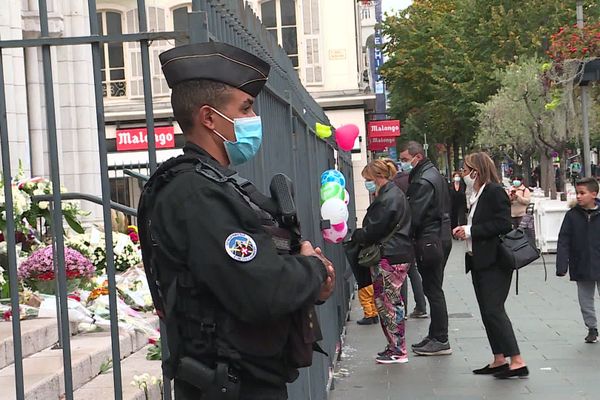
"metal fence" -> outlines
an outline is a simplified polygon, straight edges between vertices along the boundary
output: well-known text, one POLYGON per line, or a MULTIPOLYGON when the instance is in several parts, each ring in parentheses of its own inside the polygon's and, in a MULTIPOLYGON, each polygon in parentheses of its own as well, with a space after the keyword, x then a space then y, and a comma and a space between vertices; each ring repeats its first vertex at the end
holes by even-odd
MULTIPOLYGON (((49 36, 47 0, 38 0, 41 38, 33 39, 0 41, 0 140, 7 226, 5 236, 8 246, 9 276, 12 310, 19 309, 19 302, 11 178, 11 170, 2 49, 40 47, 42 54, 49 162, 53 187, 60 187, 61 181, 51 53, 51 46, 90 45, 92 56, 102 195, 101 200, 105 235, 110 309, 114 392, 115 399, 122 399, 122 387, 114 261, 111 228, 111 193, 107 155, 101 70, 101 44, 135 42, 140 44, 146 121, 148 132, 149 157, 148 168, 151 173, 156 169, 156 157, 149 53, 148 48, 152 40, 176 39, 197 42, 210 40, 226 42, 242 48, 270 62, 272 70, 267 86, 257 100, 257 110, 264 122, 264 146, 254 161, 240 168, 241 174, 251 179, 265 191, 273 173, 284 172, 295 181, 297 201, 303 236, 321 246, 337 268, 337 288, 333 297, 318 309, 324 337, 323 347, 330 357, 315 354, 313 367, 302 370, 300 378, 289 387, 290 399, 325 399, 345 320, 352 287, 347 278, 347 267, 341 247, 324 244, 320 234, 319 215, 319 178, 322 171, 336 167, 347 177, 347 188, 353 198, 351 158, 349 153, 337 153, 333 141, 326 142, 316 138, 314 130, 316 122, 328 124, 328 118, 303 87, 292 64, 271 33, 267 32, 249 7, 241 0, 192 0, 188 32, 148 32, 145 0, 137 0, 139 32, 115 35, 99 35, 96 0, 88 0, 89 36, 56 38, 49 36)), ((58 315, 63 359, 65 400, 73 399, 73 388, 63 233, 60 224, 54 223, 52 232, 58 284, 58 315)), ((16 398, 21 400, 25 398, 20 318, 12 318, 16 398)), ((55 190, 51 200, 55 205, 71 197, 55 190)), ((61 207, 53 207, 52 216, 54 221, 62 221, 61 207)), ((355 211, 351 203, 349 226, 355 228, 355 211)), ((171 398, 169 382, 165 382, 165 399, 171 398)), ((84 194, 87 201, 93 198, 92 194, 84 194)))

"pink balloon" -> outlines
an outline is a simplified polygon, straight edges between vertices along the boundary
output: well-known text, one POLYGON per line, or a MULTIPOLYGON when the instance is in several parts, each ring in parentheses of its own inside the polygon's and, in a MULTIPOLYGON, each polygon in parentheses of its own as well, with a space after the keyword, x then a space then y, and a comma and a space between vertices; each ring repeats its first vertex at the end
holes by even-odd
POLYGON ((331 226, 335 231, 340 232, 341 232, 345 229, 347 229, 346 223, 344 222, 337 224, 331 226))
MULTIPOLYGON (((336 244, 341 243, 346 236, 348 232, 348 228, 346 223, 343 223, 343 230, 339 231, 333 228, 324 229, 322 232, 323 237, 327 242, 336 244)), ((341 225, 340 223, 336 225, 341 225)))
POLYGON ((349 124, 338 127, 335 131, 335 139, 340 149, 346 151, 350 151, 354 146, 355 141, 359 134, 359 129, 356 125, 352 124, 349 124))

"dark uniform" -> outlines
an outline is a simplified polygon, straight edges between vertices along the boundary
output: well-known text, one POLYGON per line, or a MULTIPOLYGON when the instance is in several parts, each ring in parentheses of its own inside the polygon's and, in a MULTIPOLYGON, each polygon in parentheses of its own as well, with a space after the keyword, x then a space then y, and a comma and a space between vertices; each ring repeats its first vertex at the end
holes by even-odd
MULTIPOLYGON (((140 200, 139 225, 144 262, 149 279, 157 282, 162 307, 157 307, 166 322, 170 357, 163 365, 167 376, 175 376, 176 399, 218 399, 220 395, 219 380, 237 384, 241 399, 287 399, 286 383, 294 381, 298 375, 297 368, 311 363, 305 354, 297 354, 298 348, 321 339, 313 307, 328 272, 319 258, 291 254, 275 218, 257 204, 252 184, 242 185, 231 170, 221 165, 200 147, 188 142, 184 148, 184 156, 163 163, 147 184, 140 200), (209 382, 208 388, 202 371, 216 371, 216 386, 209 382), (198 367, 187 370, 187 364, 198 367)), ((266 81, 268 65, 252 55, 234 47, 218 43, 177 47, 161 59, 169 85, 191 79, 211 79, 223 82, 256 96, 266 81)))

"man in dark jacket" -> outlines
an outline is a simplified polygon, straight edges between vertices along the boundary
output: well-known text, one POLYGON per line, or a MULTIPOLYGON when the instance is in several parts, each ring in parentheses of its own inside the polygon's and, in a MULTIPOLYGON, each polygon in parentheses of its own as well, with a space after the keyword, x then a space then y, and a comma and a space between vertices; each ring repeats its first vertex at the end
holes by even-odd
POLYGON ((268 63, 241 49, 222 43, 211 42, 177 47, 159 55, 166 81, 173 90, 171 98, 174 114, 185 135, 184 155, 163 163, 147 184, 141 197, 138 216, 144 266, 152 287, 157 288, 152 294, 160 316, 165 321, 170 357, 163 361, 164 373, 174 379, 176 400, 198 399, 287 400, 286 384, 297 379, 298 367, 310 365, 312 358, 312 342, 319 339, 318 322, 312 308, 315 303, 327 299, 332 293, 335 276, 332 267, 308 241, 302 243, 298 254, 292 254, 290 237, 274 236, 283 228, 264 202, 259 202, 256 192, 245 189, 254 186, 227 168, 250 160, 260 148, 263 125, 253 109, 254 100, 266 82, 270 67, 268 63))
POLYGON ((412 226, 411 235, 414 242, 417 266, 423 280, 423 286, 425 294, 430 304, 430 313, 431 319, 428 336, 420 342, 412 346, 415 353, 421 355, 445 355, 453 353, 448 340, 448 317, 445 297, 442 286, 445 265, 452 246, 449 211, 450 205, 448 186, 444 178, 430 160, 425 157, 423 146, 416 142, 410 141, 401 148, 400 158, 404 170, 411 170, 409 180, 410 184, 407 194, 411 209, 412 219, 412 226))
MULTIPOLYGON (((408 275, 413 293, 415 304, 414 310, 410 314, 406 313, 410 318, 427 318, 428 316, 425 296, 423 290, 422 279, 416 265, 412 264, 408 272, 408 275)), ((394 178, 393 181, 402 191, 405 195, 407 193, 409 185, 409 177, 410 173, 402 170, 400 170, 394 178)), ((407 281, 406 279, 402 286, 402 295, 405 302, 405 307, 408 307, 408 290, 407 281)))
POLYGON ((556 272, 557 276, 565 276, 568 270, 570 274, 570 279, 577 282, 578 297, 584 322, 588 329, 588 334, 584 340, 588 343, 597 343, 598 333, 597 320, 594 305, 594 296, 597 287, 600 293, 600 201, 597 197, 599 190, 598 182, 593 178, 582 178, 576 183, 577 197, 577 204, 570 210, 566 214, 561 227, 558 240, 556 272))

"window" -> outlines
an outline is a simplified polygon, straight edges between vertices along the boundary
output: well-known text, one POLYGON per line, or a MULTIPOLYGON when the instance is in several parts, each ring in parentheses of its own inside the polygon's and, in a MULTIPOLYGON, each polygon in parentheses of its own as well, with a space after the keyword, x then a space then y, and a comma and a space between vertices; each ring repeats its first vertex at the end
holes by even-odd
POLYGON ((305 85, 318 85, 323 83, 323 74, 321 65, 320 34, 319 0, 305 0, 303 3, 303 16, 305 47, 305 54, 306 60, 304 69, 305 85))
MULTIPOLYGON (((113 98, 124 97, 127 93, 127 87, 125 79, 125 63, 123 47, 123 43, 110 43, 102 45, 101 58, 101 72, 104 97, 113 98)), ((112 11, 102 11, 97 13, 98 22, 101 35, 121 34, 123 32, 122 27, 122 17, 121 13, 112 11)))
MULTIPOLYGON (((169 94, 169 89, 161 70, 159 54, 170 47, 166 40, 157 40, 152 42, 149 48, 149 54, 153 95, 159 96, 169 94)), ((143 76, 141 60, 141 52, 139 43, 135 42, 126 43, 129 60, 129 71, 130 97, 136 97, 143 96, 143 76)), ((157 7, 148 7, 147 13, 148 23, 148 30, 152 32, 160 32, 166 30, 166 15, 164 9, 157 7)), ((127 29, 128 33, 135 33, 139 32, 138 16, 137 9, 127 11, 126 18, 127 29)))
POLYGON ((269 0, 261 3, 261 20, 266 29, 272 33, 288 55, 294 67, 298 69, 298 46, 296 22, 296 7, 295 0, 269 0))

